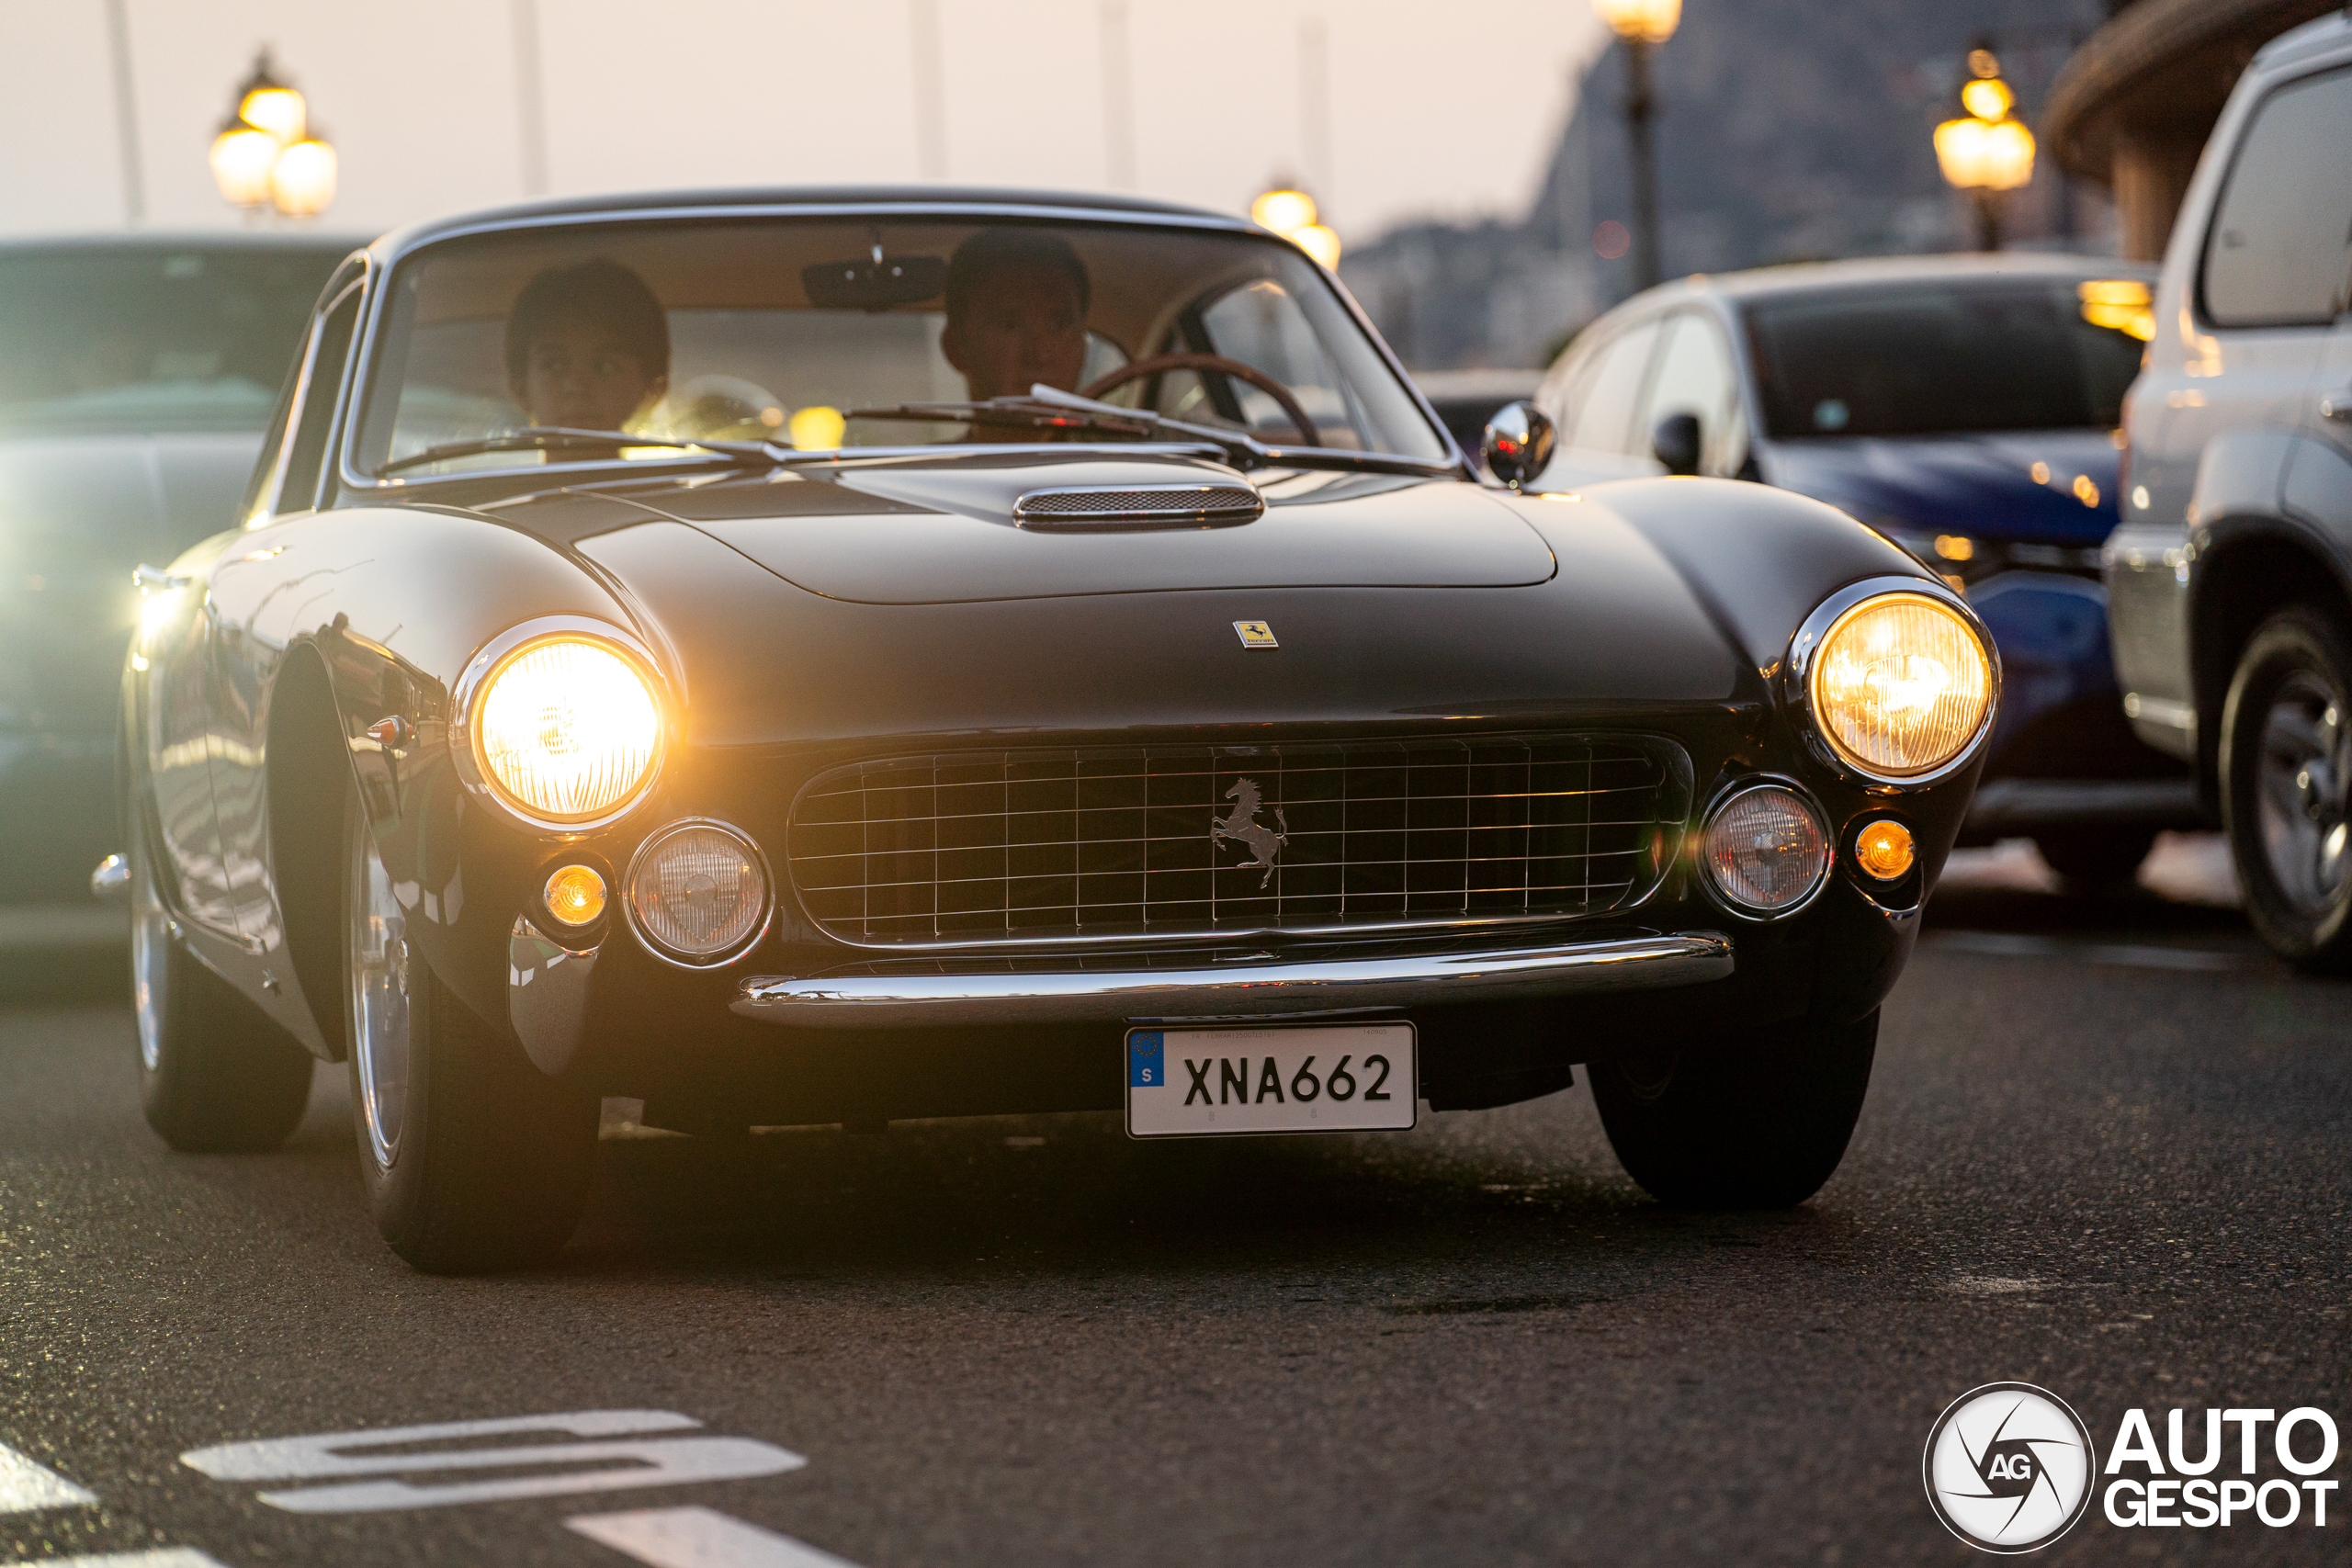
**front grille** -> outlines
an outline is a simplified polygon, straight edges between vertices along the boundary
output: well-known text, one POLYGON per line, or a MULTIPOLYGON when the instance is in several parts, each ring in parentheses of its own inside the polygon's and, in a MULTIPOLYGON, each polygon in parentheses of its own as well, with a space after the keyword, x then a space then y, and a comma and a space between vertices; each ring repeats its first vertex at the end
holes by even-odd
POLYGON ((891 758, 837 768, 810 782, 795 803, 787 833, 790 874, 808 916, 831 937, 859 944, 957 944, 1107 938, 1195 938, 1597 915, 1646 896, 1671 859, 1690 799, 1689 763, 1674 743, 1657 738, 1569 735, 1338 744, 1061 750, 891 758))

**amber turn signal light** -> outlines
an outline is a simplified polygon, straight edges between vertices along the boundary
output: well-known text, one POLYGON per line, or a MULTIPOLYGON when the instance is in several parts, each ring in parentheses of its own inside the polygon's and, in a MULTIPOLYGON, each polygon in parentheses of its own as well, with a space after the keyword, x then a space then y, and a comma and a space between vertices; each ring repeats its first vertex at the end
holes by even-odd
POLYGON ((1855 844, 1856 862, 1866 874, 1878 880, 1890 881, 1902 877, 1912 868, 1915 857, 1913 839, 1908 828, 1894 820, 1879 820, 1867 825, 1857 837, 1855 844))
POLYGON ((574 864, 560 868, 548 878, 543 897, 549 914, 560 923, 576 929, 593 923, 602 916, 606 903, 606 890, 603 877, 591 867, 574 864))

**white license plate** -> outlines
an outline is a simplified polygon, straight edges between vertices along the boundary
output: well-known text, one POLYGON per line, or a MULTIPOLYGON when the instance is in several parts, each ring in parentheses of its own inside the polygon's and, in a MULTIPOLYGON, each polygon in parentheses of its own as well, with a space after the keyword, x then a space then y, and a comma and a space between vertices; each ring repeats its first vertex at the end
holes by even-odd
POLYGON ((1127 1129, 1136 1137, 1410 1129, 1417 1112, 1417 1033, 1411 1022, 1376 1023, 1248 1028, 1135 1028, 1127 1032, 1127 1129))

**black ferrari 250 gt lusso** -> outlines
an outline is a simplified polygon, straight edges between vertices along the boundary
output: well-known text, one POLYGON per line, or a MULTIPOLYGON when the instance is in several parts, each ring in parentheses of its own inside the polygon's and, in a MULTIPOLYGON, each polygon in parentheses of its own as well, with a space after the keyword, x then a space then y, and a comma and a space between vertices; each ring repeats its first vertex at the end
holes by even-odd
POLYGON ((1905 554, 1828 506, 1748 483, 1657 478, 1532 496, 1552 433, 1525 404, 1497 416, 1481 481, 1334 280, 1290 243, 1221 215, 1124 199, 936 190, 795 190, 550 203, 422 226, 351 256, 322 295, 234 527, 140 579, 148 595, 125 678, 125 852, 97 876, 130 895, 146 1114, 181 1148, 269 1147, 300 1115, 312 1058, 349 1061, 365 1184, 390 1244, 424 1269, 494 1267, 560 1248, 582 1210, 605 1097, 641 1099, 649 1124, 689 1131, 1116 1108, 1136 1137, 1382 1130, 1560 1090, 1585 1064, 1612 1144, 1635 1179, 1668 1201, 1749 1207, 1802 1201, 1838 1165, 1865 1093, 1878 1018, 1966 807, 1998 691, 1992 644, 1961 599, 1905 554))

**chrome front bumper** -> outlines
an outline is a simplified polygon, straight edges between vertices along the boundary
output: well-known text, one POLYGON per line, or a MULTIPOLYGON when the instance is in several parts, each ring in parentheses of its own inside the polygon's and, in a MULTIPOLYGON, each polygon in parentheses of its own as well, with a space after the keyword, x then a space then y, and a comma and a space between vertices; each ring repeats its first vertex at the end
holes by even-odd
POLYGON ((1094 1021, 1176 1021, 1327 1015, 1402 1008, 1677 987, 1729 977, 1736 968, 1733 943, 1721 933, 1698 931, 1532 948, 1151 970, 922 974, 886 972, 879 966, 808 977, 746 977, 730 1010, 743 1017, 795 1027, 867 1029, 1094 1021))

